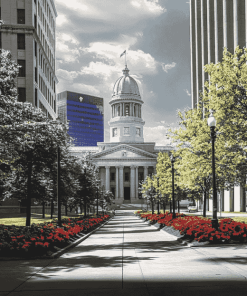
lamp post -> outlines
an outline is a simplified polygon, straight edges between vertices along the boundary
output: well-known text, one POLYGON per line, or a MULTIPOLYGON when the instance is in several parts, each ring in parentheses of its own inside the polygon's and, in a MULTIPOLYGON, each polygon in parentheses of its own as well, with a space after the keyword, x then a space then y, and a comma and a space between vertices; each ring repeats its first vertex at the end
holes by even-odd
POLYGON ((158 192, 157 201, 157 214, 160 214, 159 207, 159 195, 158 191, 159 183, 159 177, 157 177, 157 194, 158 192))
POLYGON ((103 211, 104 203, 104 190, 105 188, 103 184, 101 194, 102 194, 101 198, 102 204, 102 212, 104 216, 104 209, 103 211))
POLYGON ((175 210, 175 204, 174 189, 174 167, 175 157, 174 159, 173 154, 170 155, 170 156, 172 168, 172 193, 173 209, 173 219, 177 218, 176 217, 175 210))
POLYGON ((61 174, 60 169, 60 148, 58 144, 57 151, 57 195, 58 211, 58 226, 62 227, 61 226, 61 202, 60 185, 60 172, 61 174))
POLYGON ((215 129, 216 125, 216 120, 213 115, 213 111, 212 109, 209 117, 208 120, 208 126, 209 126, 211 131, 212 149, 212 174, 213 192, 213 212, 212 227, 216 229, 218 229, 217 209, 217 195, 216 188, 215 169, 215 151, 214 144, 216 137, 215 129))
POLYGON ((99 183, 97 180, 97 218, 98 216, 98 206, 99 192, 99 183))

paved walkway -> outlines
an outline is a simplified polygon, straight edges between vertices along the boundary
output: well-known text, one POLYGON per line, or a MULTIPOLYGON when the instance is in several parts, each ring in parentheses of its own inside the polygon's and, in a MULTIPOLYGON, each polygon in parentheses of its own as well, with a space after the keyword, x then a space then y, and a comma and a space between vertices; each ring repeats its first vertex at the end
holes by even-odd
POLYGON ((18 296, 23 295, 47 296, 52 295, 66 296, 77 295, 89 296, 105 295, 109 296, 124 295, 130 296, 135 295, 151 296, 170 295, 247 295, 247 251, 245 245, 213 247, 213 246, 193 248, 183 246, 177 242, 175 237, 148 225, 135 216, 131 212, 117 211, 116 216, 103 227, 87 239, 57 259, 51 260, 5 261, 0 262, 0 295, 18 296))

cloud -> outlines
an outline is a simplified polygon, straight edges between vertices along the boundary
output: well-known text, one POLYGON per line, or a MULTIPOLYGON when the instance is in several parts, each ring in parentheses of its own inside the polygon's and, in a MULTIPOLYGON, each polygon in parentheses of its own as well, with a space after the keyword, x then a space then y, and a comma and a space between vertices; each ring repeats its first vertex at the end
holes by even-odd
POLYGON ((79 42, 75 37, 70 34, 58 32, 57 34, 56 43, 56 56, 60 61, 61 62, 69 63, 70 62, 74 62, 78 61, 78 58, 80 54, 80 52, 78 48, 79 42))
POLYGON ((168 73, 168 69, 169 70, 175 67, 176 65, 176 63, 174 62, 170 64, 166 64, 162 63, 161 66, 162 64, 162 70, 163 68, 164 72, 168 73))
POLYGON ((155 142, 157 146, 167 145, 171 142, 170 141, 167 137, 167 128, 163 126, 147 127, 144 126, 144 141, 147 142, 155 142))

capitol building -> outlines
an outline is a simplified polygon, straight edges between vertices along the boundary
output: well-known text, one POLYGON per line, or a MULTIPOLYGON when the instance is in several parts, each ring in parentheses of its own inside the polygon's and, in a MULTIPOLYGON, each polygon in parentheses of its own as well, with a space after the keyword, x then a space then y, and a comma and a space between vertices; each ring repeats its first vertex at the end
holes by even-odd
POLYGON ((98 167, 101 184, 107 190, 111 191, 115 198, 115 203, 120 205, 124 203, 128 203, 137 204, 141 194, 138 191, 139 183, 145 179, 147 175, 151 175, 156 173, 157 156, 160 151, 169 153, 172 149, 172 145, 162 146, 156 146, 154 142, 144 142, 143 129, 145 122, 142 117, 142 106, 144 103, 141 97, 138 85, 135 79, 129 75, 129 70, 126 66, 121 77, 116 81, 113 90, 112 98, 109 103, 111 108, 111 118, 109 122, 110 136, 110 142, 98 142, 96 147, 74 147, 70 148, 71 154, 78 157, 83 157, 86 152, 90 152, 92 162, 98 167))

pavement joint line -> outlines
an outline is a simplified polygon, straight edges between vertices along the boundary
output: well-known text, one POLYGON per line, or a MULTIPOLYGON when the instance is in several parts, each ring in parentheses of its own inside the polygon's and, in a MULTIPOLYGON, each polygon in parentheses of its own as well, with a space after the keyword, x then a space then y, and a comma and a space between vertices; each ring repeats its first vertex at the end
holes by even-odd
MULTIPOLYGON (((113 217, 112 217, 106 221, 101 225, 95 229, 94 230, 83 237, 79 239, 63 249, 54 254, 52 255, 54 256, 50 256, 50 259, 53 259, 44 266, 42 267, 36 272, 31 275, 23 282, 14 289, 7 294, 8 295, 15 292, 15 290, 19 288, 34 276, 38 273, 39 273, 45 268, 55 261, 58 257, 59 256, 63 255, 57 253, 61 253, 63 250, 64 252, 70 248, 67 247, 71 247, 74 246, 78 244, 82 241, 84 240, 99 229, 109 222, 113 217)), ((49 259, 49 257, 44 258, 47 259, 49 259)))
POLYGON ((124 222, 123 224, 123 235, 122 250, 122 290, 123 288, 123 269, 124 259, 123 255, 124 251, 124 222))
POLYGON ((58 258, 65 252, 71 248, 75 247, 78 244, 83 241, 87 238, 92 234, 98 230, 106 224, 113 219, 113 217, 109 217, 111 218, 109 219, 95 229, 89 233, 85 235, 70 243, 70 244, 49 256, 36 256, 28 258, 22 257, 10 257, 0 258, 0 262, 3 261, 12 261, 25 260, 48 259, 54 259, 58 258))
POLYGON ((111 221, 113 217, 112 217, 106 221, 98 227, 89 233, 85 235, 77 240, 73 242, 64 248, 58 251, 52 255, 50 256, 45 257, 44 259, 54 259, 59 257, 68 250, 73 247, 74 247, 86 239, 91 235, 94 233, 110 221, 111 221))
POLYGON ((247 279, 244 275, 240 273, 241 269, 239 270, 240 269, 233 264, 229 262, 217 262, 215 258, 209 255, 205 250, 205 248, 202 252, 202 249, 199 250, 195 248, 190 248, 193 250, 201 254, 215 262, 217 265, 221 265, 228 269, 231 272, 237 273, 238 274, 246 280, 247 279))

